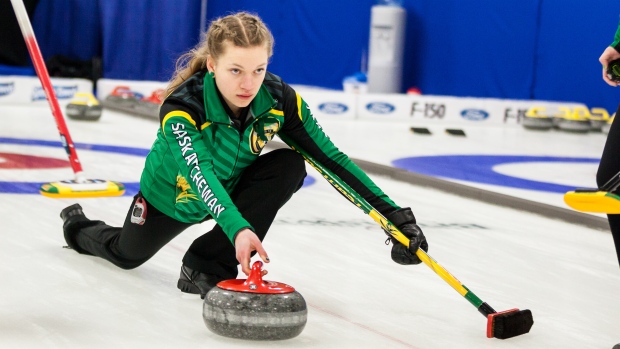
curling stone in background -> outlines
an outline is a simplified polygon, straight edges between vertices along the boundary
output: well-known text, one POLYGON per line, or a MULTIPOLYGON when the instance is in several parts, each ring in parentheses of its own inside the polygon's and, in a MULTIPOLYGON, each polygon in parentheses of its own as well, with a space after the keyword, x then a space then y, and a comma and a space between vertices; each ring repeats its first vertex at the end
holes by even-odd
POLYGON ((614 113, 609 119, 606 124, 603 125, 601 129, 601 131, 605 134, 609 134, 609 131, 612 124, 615 118, 616 113, 614 113))
POLYGON ((603 127, 606 125, 610 118, 608 111, 604 108, 592 108, 589 117, 591 125, 591 131, 599 132, 603 132, 603 127))
POLYGON ((536 106, 528 109, 522 121, 522 124, 524 128, 532 130, 550 130, 553 126, 553 117, 546 113, 546 108, 541 106, 536 106))
POLYGON ((253 264, 251 272, 247 279, 233 279, 220 282, 206 294, 203 305, 203 319, 207 327, 214 333, 227 337, 252 340, 280 340, 293 338, 301 333, 307 321, 307 308, 304 298, 292 287, 282 283, 262 280, 262 262, 257 261, 253 264))
POLYGON ((101 117, 102 111, 102 107, 96 97, 91 93, 76 92, 67 106, 65 111, 67 116, 72 119, 78 120, 97 121, 101 117))
POLYGON ((136 104, 131 108, 131 112, 139 115, 140 116, 144 116, 158 120, 159 120, 159 110, 165 96, 165 91, 162 89, 157 89, 152 92, 150 96, 144 97, 136 102, 136 104))
POLYGON ((560 106, 556 108, 558 109, 553 113, 553 128, 556 129, 560 130, 560 125, 562 121, 566 118, 570 118, 572 114, 572 112, 571 108, 564 106, 560 106))
POLYGON ((133 91, 127 86, 116 86, 113 90, 105 99, 106 104, 114 104, 117 106, 125 108, 133 108, 144 96, 137 92, 133 91))
POLYGON ((563 113, 558 119, 557 125, 560 130, 577 133, 587 133, 591 128, 591 124, 589 118, 590 113, 588 109, 584 107, 577 107, 572 110, 565 108, 569 110, 563 113))

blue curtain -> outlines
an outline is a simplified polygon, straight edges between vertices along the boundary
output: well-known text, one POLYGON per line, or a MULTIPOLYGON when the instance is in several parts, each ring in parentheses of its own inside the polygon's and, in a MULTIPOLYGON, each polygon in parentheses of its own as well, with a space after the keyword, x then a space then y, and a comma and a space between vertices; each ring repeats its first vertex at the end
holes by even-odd
POLYGON ((97 0, 40 0, 35 10, 32 25, 44 59, 57 55, 63 55, 72 59, 87 60, 93 57, 100 57, 102 53, 101 40, 101 20, 97 0))
POLYGON ((116 79, 150 80, 167 81, 174 70, 174 63, 181 54, 197 44, 200 36, 200 0, 159 1, 139 0, 126 1, 118 0, 40 0, 33 19, 33 28, 45 59, 60 54, 73 59, 87 60, 95 56, 103 58, 103 77, 116 79))
POLYGON ((443 95, 493 97, 527 99, 531 97, 532 75, 534 64, 537 11, 539 0, 479 0, 475 2, 459 0, 449 0, 435 1, 406 1, 408 13, 407 53, 410 66, 406 67, 405 83, 409 86, 419 86, 423 93, 443 95))
POLYGON ((339 1, 327 0, 278 1, 236 0, 210 1, 208 5, 208 20, 240 10, 248 11, 259 15, 273 32, 275 39, 274 55, 268 69, 272 72, 282 76, 288 83, 315 85, 337 89, 342 88, 343 78, 361 70, 364 53, 368 46, 370 15, 370 8, 374 2, 373 0, 339 1))
POLYGON ((199 42, 200 34, 200 0, 151 1, 147 0, 134 0, 130 1, 116 0, 102 0, 99 4, 102 21, 102 42, 104 77, 114 79, 129 79, 167 81, 173 73, 176 60, 181 54, 189 50, 199 42))
POLYGON ((620 101, 620 91, 608 86, 601 78, 602 68, 598 60, 604 49, 612 43, 620 14, 620 2, 604 0, 574 1, 558 0, 544 0, 542 4, 541 24, 535 72, 536 82, 532 95, 538 99, 584 101, 591 107, 604 107, 614 113, 620 101))
MULTIPOLYGON (((608 87, 601 80, 598 56, 613 39, 620 12, 618 0, 476 0, 402 0, 403 6, 407 11, 406 43, 403 72, 403 90, 416 85, 426 94, 524 99, 545 99, 583 102, 592 107, 602 107, 615 110, 619 98, 616 90, 608 87)), ((199 42, 200 0, 151 1, 143 0, 40 0, 33 24, 45 58, 58 53, 82 59, 101 55, 105 78, 166 81, 172 75, 176 58, 199 42)), ((375 5, 375 0, 269 0, 210 0, 207 9, 207 20, 240 10, 255 12, 263 18, 274 34, 276 40, 275 53, 269 69, 290 83, 339 88, 344 77, 360 70, 368 44, 371 5, 375 5)))

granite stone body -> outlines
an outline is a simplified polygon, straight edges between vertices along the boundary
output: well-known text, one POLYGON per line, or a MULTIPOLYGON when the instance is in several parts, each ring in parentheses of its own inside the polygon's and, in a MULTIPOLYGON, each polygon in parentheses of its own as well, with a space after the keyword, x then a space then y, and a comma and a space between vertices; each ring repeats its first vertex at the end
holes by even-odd
POLYGON ((301 333, 307 321, 307 308, 306 303, 301 294, 296 291, 290 293, 276 294, 269 294, 229 291, 215 286, 207 293, 203 305, 203 319, 206 325, 212 332, 227 337, 251 340, 279 340, 293 338, 301 333))

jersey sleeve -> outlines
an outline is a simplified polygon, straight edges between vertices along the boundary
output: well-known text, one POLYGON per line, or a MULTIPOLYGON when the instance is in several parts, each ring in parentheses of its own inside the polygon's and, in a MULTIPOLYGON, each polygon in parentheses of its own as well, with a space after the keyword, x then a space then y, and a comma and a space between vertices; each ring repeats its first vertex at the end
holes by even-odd
POLYGON ((620 23, 615 34, 613 43, 609 46, 611 46, 617 51, 620 52, 620 23))
POLYGON ((285 121, 282 129, 278 134, 287 145, 290 139, 316 160, 335 174, 368 202, 371 206, 384 215, 390 213, 399 208, 348 156, 338 149, 324 132, 312 114, 308 104, 289 86, 284 84, 284 106, 285 121))
POLYGON ((180 175, 184 177, 197 197, 197 204, 219 224, 233 244, 236 233, 245 228, 254 229, 251 225, 244 219, 232 201, 228 193, 215 174, 211 154, 214 149, 209 149, 203 139, 202 131, 211 125, 207 123, 199 124, 200 119, 191 108, 184 107, 180 105, 171 103, 164 103, 160 109, 161 133, 169 146, 170 150, 179 169, 180 175))

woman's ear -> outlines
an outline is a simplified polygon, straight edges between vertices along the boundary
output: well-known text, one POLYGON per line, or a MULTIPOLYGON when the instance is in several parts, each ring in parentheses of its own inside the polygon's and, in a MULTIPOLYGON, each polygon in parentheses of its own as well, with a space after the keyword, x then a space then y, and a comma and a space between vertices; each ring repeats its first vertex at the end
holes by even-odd
POLYGON ((215 69, 215 61, 211 55, 207 55, 206 67, 207 67, 208 72, 213 73, 215 69))

